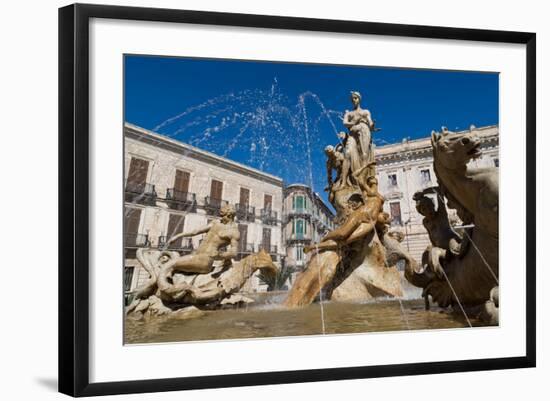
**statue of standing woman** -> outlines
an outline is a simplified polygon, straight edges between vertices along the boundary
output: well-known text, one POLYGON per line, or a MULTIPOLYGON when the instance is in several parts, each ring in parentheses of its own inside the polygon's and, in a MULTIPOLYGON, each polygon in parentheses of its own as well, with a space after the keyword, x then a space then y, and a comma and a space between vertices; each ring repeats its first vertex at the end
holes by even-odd
MULTIPOLYGON (((348 128, 350 137, 348 140, 352 139, 358 146, 352 150, 359 153, 351 156, 359 156, 362 166, 368 166, 368 170, 367 175, 375 175, 374 166, 375 159, 371 133, 375 127, 369 110, 362 109, 360 105, 361 101, 361 94, 355 91, 351 93, 351 99, 353 107, 353 111, 346 111, 343 120, 343 124, 348 128)), ((358 172, 352 162, 352 172, 355 176, 358 172)))

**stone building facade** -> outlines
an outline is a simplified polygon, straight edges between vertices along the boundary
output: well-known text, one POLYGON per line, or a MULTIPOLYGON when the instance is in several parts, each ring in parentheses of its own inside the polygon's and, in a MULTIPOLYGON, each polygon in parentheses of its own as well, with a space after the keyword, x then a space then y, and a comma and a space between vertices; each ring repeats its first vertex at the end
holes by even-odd
MULTIPOLYGON (((419 261, 424 250, 429 243, 428 235, 422 224, 423 217, 417 212, 413 198, 414 193, 428 187, 438 185, 433 168, 433 159, 431 141, 431 137, 418 139, 377 147, 375 153, 377 165, 377 176, 379 183, 379 191, 386 199, 384 210, 392 216, 392 228, 405 234, 404 244, 414 258, 419 261)), ((471 167, 499 167, 499 131, 498 126, 488 126, 480 128, 471 127, 481 140, 482 157, 470 162, 471 167)), ((451 221, 458 222, 458 218, 452 209, 449 214, 451 221)), ((438 201, 434 198, 436 206, 438 201)))
POLYGON ((293 268, 294 272, 294 276, 305 268, 309 256, 303 252, 304 246, 319 242, 323 235, 334 227, 333 222, 334 214, 317 193, 313 192, 309 186, 301 184, 292 184, 284 187, 283 220, 283 239, 286 245, 286 265, 293 268))
MULTIPOLYGON (((125 215, 124 239, 125 249, 125 290, 130 291, 143 283, 149 277, 135 258, 137 247, 153 247, 162 248, 170 237, 182 231, 186 232, 202 227, 217 218, 221 205, 230 204, 235 207, 237 214, 236 221, 240 230, 239 258, 264 248, 277 264, 285 253, 283 246, 281 224, 283 213, 283 180, 277 177, 130 124, 126 123, 124 127, 125 145, 125 215)), ((178 251, 182 255, 193 251, 200 243, 202 236, 191 238, 184 238, 171 244, 168 249, 178 251)), ((245 287, 244 291, 258 291, 266 288, 255 275, 245 287)))
MULTIPOLYGON (((217 218, 220 207, 227 203, 233 205, 237 212, 236 220, 241 234, 238 259, 264 248, 279 266, 283 263, 294 270, 293 276, 305 268, 309 256, 303 252, 304 246, 318 242, 326 232, 334 228, 334 212, 308 185, 294 184, 285 186, 281 178, 241 164, 127 123, 124 128, 125 144, 125 290, 130 291, 142 284, 149 277, 135 258, 136 248, 141 247, 163 247, 167 239, 177 233, 202 227, 217 218)), ((430 137, 375 147, 379 190, 386 199, 384 208, 392 217, 392 228, 405 234, 404 245, 418 261, 430 240, 422 224, 422 216, 417 212, 412 198, 415 192, 437 184, 434 171, 430 137)), ((471 162, 475 166, 499 166, 499 131, 497 125, 473 129, 481 139, 482 157, 471 162)), ((169 249, 185 254, 195 250, 203 237, 199 236, 191 239, 182 239, 170 245, 169 249)), ((242 290, 246 291, 263 291, 267 288, 255 275, 242 290)), ((458 220, 451 210, 450 219, 458 220)))

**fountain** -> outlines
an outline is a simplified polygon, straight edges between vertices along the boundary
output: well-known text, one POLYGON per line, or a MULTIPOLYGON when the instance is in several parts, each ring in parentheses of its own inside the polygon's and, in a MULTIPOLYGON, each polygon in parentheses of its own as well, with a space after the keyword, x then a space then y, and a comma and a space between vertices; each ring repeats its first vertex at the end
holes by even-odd
POLYGON ((221 221, 215 221, 203 228, 187 233, 180 233, 170 238, 165 247, 180 237, 190 237, 202 234, 207 234, 197 250, 188 255, 180 256, 178 252, 162 251, 140 248, 137 252, 137 258, 150 276, 147 282, 134 293, 134 301, 126 308, 126 313, 134 318, 139 319, 145 316, 170 314, 175 313, 181 316, 191 317, 201 313, 197 306, 208 309, 216 308, 220 306, 251 302, 253 301, 241 295, 236 294, 251 276, 259 269, 265 274, 273 276, 278 272, 270 256, 264 250, 250 255, 240 261, 233 261, 239 240, 239 232, 234 221, 235 211, 231 206, 223 206, 220 211, 221 221))
POLYGON ((480 156, 480 141, 473 131, 459 135, 452 133, 444 128, 441 133, 432 132, 432 145, 434 157, 434 167, 440 187, 430 191, 437 194, 439 206, 436 213, 432 201, 426 199, 425 193, 414 194, 419 212, 426 216, 423 223, 429 233, 432 244, 424 252, 421 270, 409 268, 405 271, 406 278, 414 285, 423 288, 423 297, 430 298, 441 307, 453 306, 461 311, 468 320, 467 315, 477 316, 491 324, 498 324, 498 284, 499 261, 498 254, 498 211, 499 197, 498 170, 494 168, 474 168, 466 165, 469 161, 480 156), (462 237, 450 227, 444 205, 446 197, 448 207, 455 210, 464 224, 462 237))
POLYGON ((287 308, 308 305, 318 297, 337 301, 362 301, 378 297, 401 297, 403 293, 400 274, 395 264, 402 259, 411 269, 416 269, 416 263, 400 245, 389 230, 389 215, 382 210, 384 199, 378 191, 372 134, 375 129, 370 112, 360 106, 361 96, 359 92, 352 92, 351 97, 354 110, 344 113, 343 123, 349 130, 338 135, 341 141, 338 145, 325 147, 327 159, 327 172, 329 200, 337 211, 336 223, 340 225, 324 237, 321 242, 305 249, 311 256, 306 269, 297 278, 284 303, 287 308))
POLYGON ((317 95, 306 91, 298 97, 297 111, 283 105, 275 83, 265 98, 254 92, 225 95, 193 107, 159 124, 156 129, 165 129, 191 114, 215 106, 219 108, 174 128, 169 136, 182 135, 188 128, 207 125, 201 136, 187 139, 194 145, 219 146, 216 153, 226 156, 244 146, 251 152, 250 164, 269 171, 273 160, 288 169, 306 154, 308 162, 309 183, 311 188, 319 187, 318 152, 311 153, 321 143, 309 132, 312 127, 306 108, 306 98, 312 99, 322 110, 318 120, 325 117, 340 141, 325 148, 328 199, 336 211, 336 228, 325 235, 320 242, 304 249, 311 255, 306 269, 299 274, 283 300, 279 294, 276 303, 257 304, 254 308, 238 308, 256 301, 240 291, 256 271, 273 278, 279 273, 270 256, 262 250, 236 262, 235 253, 239 239, 234 210, 229 206, 220 209, 220 220, 192 232, 173 233, 163 249, 140 248, 135 255, 149 276, 147 282, 133 293, 134 299, 126 309, 127 318, 126 342, 175 341, 189 339, 241 338, 286 335, 302 335, 430 328, 462 327, 479 323, 478 316, 493 324, 498 322, 498 183, 495 172, 490 169, 479 171, 464 167, 477 153, 479 142, 474 135, 433 134, 434 166, 440 186, 415 194, 418 211, 425 216, 424 223, 432 243, 425 252, 421 264, 417 263, 402 246, 403 233, 391 231, 389 215, 383 212, 384 199, 378 190, 372 133, 378 131, 369 111, 360 107, 361 96, 357 91, 351 94, 353 109, 342 114, 326 109, 317 95), (196 251, 184 256, 167 250, 168 244, 181 237, 192 237, 203 233, 205 237, 196 251), (422 289, 425 300, 405 300, 402 276, 396 266, 403 261, 405 278, 413 285, 422 289), (456 209, 465 226, 460 233, 453 229, 446 214, 445 197, 449 207, 456 209), (430 299, 441 307, 460 308, 464 319, 428 310, 430 299), (330 114, 338 114, 347 130, 339 133, 331 118, 330 114), (254 111, 237 111, 226 103, 254 105, 254 111), (289 135, 280 123, 279 119, 286 119, 289 127, 304 135, 289 135), (221 140, 217 134, 229 127, 237 128, 233 136, 227 135, 221 140), (436 211, 428 193, 437 195, 439 206, 436 211), (185 327, 173 322, 187 319, 185 327), (426 310, 416 302, 426 302, 426 310))

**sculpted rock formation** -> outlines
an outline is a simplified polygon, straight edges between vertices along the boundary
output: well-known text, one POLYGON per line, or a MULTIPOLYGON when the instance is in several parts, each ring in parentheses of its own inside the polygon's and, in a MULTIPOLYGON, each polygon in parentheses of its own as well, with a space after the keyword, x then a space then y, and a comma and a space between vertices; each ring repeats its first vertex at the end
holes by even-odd
POLYGON ((360 107, 361 95, 357 92, 351 92, 352 110, 345 113, 343 121, 349 132, 342 132, 338 136, 341 141, 338 145, 324 148, 327 159, 327 175, 329 200, 337 211, 336 223, 340 226, 327 234, 319 243, 303 249, 311 255, 307 268, 297 278, 284 303, 288 307, 308 305, 318 297, 340 301, 363 300, 379 296, 402 296, 401 277, 395 265, 401 258, 414 265, 413 269, 417 268, 415 263, 400 246, 397 241, 388 236, 389 226, 389 217, 383 210, 384 199, 378 191, 372 140, 374 125, 370 112, 360 107), (385 241, 392 247, 392 252, 386 252, 385 241), (332 178, 335 170, 336 177, 332 178))
POLYGON ((182 256, 178 253, 141 248, 137 252, 137 258, 150 276, 147 282, 134 292, 134 300, 125 312, 139 318, 145 314, 154 315, 168 314, 189 306, 211 309, 230 303, 250 302, 247 298, 235 294, 259 268, 267 275, 276 275, 277 269, 270 256, 264 250, 237 261, 232 260, 236 255, 236 249, 239 239, 239 232, 234 221, 235 213, 232 207, 226 205, 220 212, 221 220, 213 222, 206 227, 187 233, 178 234, 171 238, 167 244, 181 237, 190 237, 201 234, 206 234, 198 249, 191 254, 182 256))
POLYGON ((480 156, 480 141, 474 132, 454 134, 444 130, 442 134, 432 132, 432 143, 434 158, 434 168, 439 184, 437 194, 439 206, 437 213, 431 210, 433 206, 426 206, 423 193, 416 195, 417 205, 421 213, 425 215, 424 224, 429 233, 432 244, 424 253, 421 271, 406 270, 406 277, 412 284, 422 288, 425 296, 431 296, 433 301, 442 306, 461 306, 472 311, 481 309, 485 319, 494 323, 498 321, 498 278, 499 270, 498 247, 498 168, 478 168, 466 167, 469 161, 480 156), (458 215, 466 226, 461 239, 450 227, 443 205, 445 197, 449 208, 456 209, 458 215))

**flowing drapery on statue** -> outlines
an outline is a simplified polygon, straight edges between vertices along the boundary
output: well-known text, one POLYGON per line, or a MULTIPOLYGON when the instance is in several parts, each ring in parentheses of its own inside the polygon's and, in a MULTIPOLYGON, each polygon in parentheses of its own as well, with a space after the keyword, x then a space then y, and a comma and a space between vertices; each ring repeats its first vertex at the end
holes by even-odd
POLYGON ((336 223, 338 227, 324 236, 320 242, 304 249, 310 256, 306 269, 298 276, 285 301, 285 306, 292 307, 307 305, 323 295, 327 299, 347 301, 368 299, 379 296, 402 296, 401 277, 395 265, 400 260, 404 260, 416 268, 414 261, 398 244, 389 237, 389 216, 383 212, 384 199, 379 192, 371 131, 375 128, 369 111, 360 107, 361 95, 357 92, 351 92, 352 110, 345 113, 343 122, 349 131, 338 134, 340 143, 335 146, 326 146, 325 151, 327 158, 327 175, 329 200, 337 212, 336 223), (384 244, 386 239, 393 249, 388 253, 384 244), (336 178, 332 175, 336 170, 336 178))

